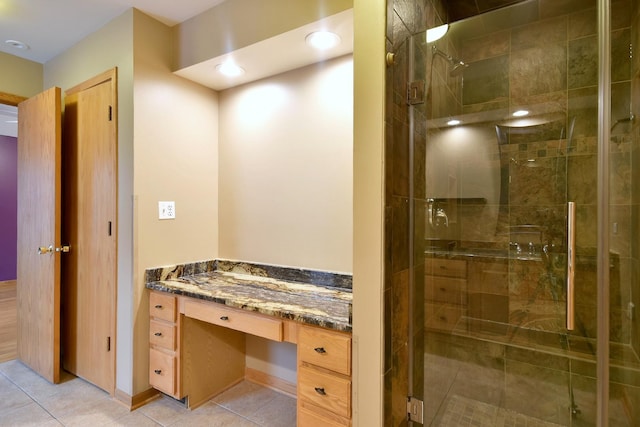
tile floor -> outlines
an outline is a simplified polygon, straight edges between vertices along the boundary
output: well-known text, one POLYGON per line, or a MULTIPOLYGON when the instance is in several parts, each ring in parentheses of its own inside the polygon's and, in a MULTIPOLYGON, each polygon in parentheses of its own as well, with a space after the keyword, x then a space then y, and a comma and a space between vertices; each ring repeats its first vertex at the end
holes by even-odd
POLYGON ((179 403, 167 397, 160 398, 134 411, 130 411, 123 405, 98 388, 66 372, 60 384, 52 385, 16 360, 0 363, 0 426, 35 426, 42 427, 65 426, 127 426, 144 427, 148 426, 195 427, 201 426, 214 427, 222 426, 245 427, 290 427, 296 425, 296 399, 267 388, 245 381, 221 394, 208 403, 192 411, 185 408, 179 403))

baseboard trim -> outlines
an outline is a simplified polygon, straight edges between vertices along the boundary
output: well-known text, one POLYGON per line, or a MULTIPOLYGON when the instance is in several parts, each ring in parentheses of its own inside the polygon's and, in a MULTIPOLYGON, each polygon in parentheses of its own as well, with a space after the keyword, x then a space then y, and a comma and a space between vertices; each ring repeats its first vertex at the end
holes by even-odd
POLYGON ((251 368, 245 367, 245 378, 246 380, 272 389, 292 397, 296 398, 297 389, 295 384, 269 374, 251 368))
POLYGON ((161 393, 155 389, 151 388, 133 396, 131 396, 124 392, 118 389, 115 390, 114 397, 116 400, 123 404, 132 411, 156 399, 161 396, 161 393))

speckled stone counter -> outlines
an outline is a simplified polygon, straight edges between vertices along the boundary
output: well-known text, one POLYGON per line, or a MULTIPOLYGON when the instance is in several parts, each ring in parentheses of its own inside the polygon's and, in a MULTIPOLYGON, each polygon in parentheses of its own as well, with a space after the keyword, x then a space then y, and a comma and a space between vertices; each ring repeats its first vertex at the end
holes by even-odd
POLYGON ((350 275, 224 260, 214 260, 149 269, 145 273, 146 288, 153 290, 167 292, 214 302, 233 307, 308 324, 330 328, 336 330, 350 332, 352 327, 351 323, 352 283, 350 275))

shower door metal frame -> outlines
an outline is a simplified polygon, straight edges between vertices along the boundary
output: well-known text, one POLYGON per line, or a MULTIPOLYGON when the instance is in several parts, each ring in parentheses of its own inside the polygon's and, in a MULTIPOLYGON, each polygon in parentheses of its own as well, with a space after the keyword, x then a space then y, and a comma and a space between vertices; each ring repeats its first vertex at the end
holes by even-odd
POLYGON ((597 408, 597 427, 608 427, 609 405, 609 347, 610 325, 609 316, 610 290, 609 265, 610 261, 609 210, 609 150, 611 115, 611 71, 610 0, 598 0, 597 9, 598 33, 598 121, 597 214, 597 355, 596 378, 597 408))

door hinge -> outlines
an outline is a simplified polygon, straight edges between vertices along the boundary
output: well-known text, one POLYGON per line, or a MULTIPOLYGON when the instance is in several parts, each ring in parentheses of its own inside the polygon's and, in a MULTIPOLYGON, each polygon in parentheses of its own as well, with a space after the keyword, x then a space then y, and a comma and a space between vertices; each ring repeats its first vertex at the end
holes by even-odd
POLYGON ((410 105, 421 104, 425 102, 425 82, 421 80, 417 80, 408 83, 407 90, 407 103, 410 105))
POLYGON ((423 401, 410 396, 409 395, 407 402, 407 416, 409 421, 416 423, 423 424, 424 422, 424 414, 423 401))
POLYGON ((111 349, 111 337, 109 337, 111 336, 107 337, 107 351, 109 352, 111 349))
POLYGON ((111 121, 112 121, 112 107, 110 104, 108 112, 108 120, 111 121))

